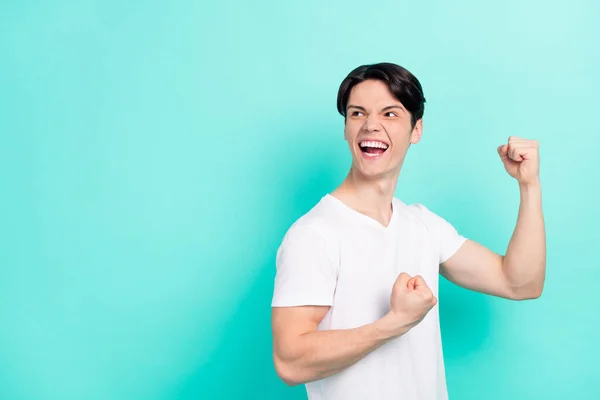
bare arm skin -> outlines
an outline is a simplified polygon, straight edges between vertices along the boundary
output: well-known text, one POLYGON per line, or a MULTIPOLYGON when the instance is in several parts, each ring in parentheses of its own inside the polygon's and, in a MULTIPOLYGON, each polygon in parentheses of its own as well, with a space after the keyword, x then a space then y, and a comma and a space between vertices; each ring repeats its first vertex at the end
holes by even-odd
POLYGON ((546 273, 546 239, 542 205, 542 190, 538 175, 538 142, 510 137, 508 146, 501 146, 498 151, 509 174, 519 180, 520 204, 517 222, 505 255, 500 255, 473 241, 468 241, 451 258, 441 265, 440 273, 451 281, 465 288, 505 298, 517 300, 534 299, 542 294, 546 273))
POLYGON ((329 306, 274 307, 272 311, 272 321, 274 345, 274 362, 276 370, 281 379, 289 385, 296 385, 322 379, 337 373, 352 365, 382 345, 402 335, 420 322, 437 301, 420 276, 411 277, 403 272, 396 280, 391 298, 391 308, 389 313, 373 323, 352 329, 342 330, 318 330, 318 325, 329 310, 329 306))

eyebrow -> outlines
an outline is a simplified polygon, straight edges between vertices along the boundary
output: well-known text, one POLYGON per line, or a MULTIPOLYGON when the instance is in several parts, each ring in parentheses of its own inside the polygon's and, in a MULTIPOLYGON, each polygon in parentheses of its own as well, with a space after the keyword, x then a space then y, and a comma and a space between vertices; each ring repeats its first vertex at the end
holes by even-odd
POLYGON ((385 111, 391 109, 399 109, 403 111, 406 111, 405 108, 399 105, 392 105, 383 108, 382 111, 385 111))
MULTIPOLYGON (((399 105, 391 105, 383 108, 381 111, 386 111, 392 109, 399 109, 403 111, 406 111, 405 108, 399 105)), ((350 108, 354 108, 362 111, 366 111, 366 109, 364 107, 355 105, 349 105, 347 108, 348 111, 350 108)))

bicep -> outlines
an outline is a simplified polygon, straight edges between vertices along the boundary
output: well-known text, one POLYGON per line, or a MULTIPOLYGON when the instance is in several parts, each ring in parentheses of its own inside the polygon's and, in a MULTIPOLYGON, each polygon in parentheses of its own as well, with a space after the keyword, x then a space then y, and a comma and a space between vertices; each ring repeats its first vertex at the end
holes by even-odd
POLYGON ((490 250, 484 246, 471 240, 466 240, 459 250, 447 260, 440 265, 440 273, 448 280, 464 288, 491 295, 506 298, 511 298, 512 294, 507 280, 502 268, 503 259, 504 257, 490 250))
POLYGON ((273 350, 276 361, 285 361, 294 359, 297 356, 295 342, 304 334, 317 331, 319 325, 329 310, 331 306, 296 306, 292 307, 272 307, 272 316, 273 350))

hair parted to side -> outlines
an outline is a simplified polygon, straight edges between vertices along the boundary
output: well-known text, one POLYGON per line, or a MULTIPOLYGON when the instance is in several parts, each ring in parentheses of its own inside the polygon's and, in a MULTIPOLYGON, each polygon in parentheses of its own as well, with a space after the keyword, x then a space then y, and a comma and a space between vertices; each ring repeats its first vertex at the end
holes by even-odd
POLYGON ((366 80, 378 80, 386 83, 392 93, 404 106, 411 114, 411 120, 413 128, 419 119, 423 117, 424 109, 425 99, 421 85, 417 78, 410 72, 404 68, 396 64, 383 62, 385 63, 379 63, 359 66, 349 73, 347 77, 343 80, 339 88, 337 99, 337 108, 339 113, 346 118, 346 108, 351 91, 354 86, 366 80))

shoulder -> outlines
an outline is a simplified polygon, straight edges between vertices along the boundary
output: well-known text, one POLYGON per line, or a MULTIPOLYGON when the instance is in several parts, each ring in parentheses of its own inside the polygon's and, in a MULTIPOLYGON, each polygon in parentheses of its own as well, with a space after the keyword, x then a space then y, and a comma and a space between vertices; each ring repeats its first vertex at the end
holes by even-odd
POLYGON ((399 200, 397 200, 410 218, 422 225, 428 230, 435 232, 452 228, 450 223, 443 217, 428 207, 421 203, 415 203, 406 205, 399 200))
POLYGON ((302 270, 307 271, 336 271, 339 264, 339 249, 337 237, 330 226, 330 221, 323 212, 322 207, 318 204, 292 223, 285 233, 277 250, 276 261, 278 271, 302 270))
POLYGON ((324 244, 329 245, 336 240, 336 218, 335 209, 332 208, 326 197, 324 197, 307 212, 301 216, 290 225, 284 235, 282 244, 300 244, 298 245, 309 244, 315 245, 324 244))
POLYGON ((407 213, 420 222, 432 239, 437 247, 438 251, 439 262, 442 263, 451 257, 462 245, 467 239, 459 233, 451 223, 422 204, 418 203, 406 206, 407 213))
POLYGON ((326 196, 325 196, 307 212, 293 222, 286 232, 285 237, 299 236, 297 234, 310 235, 315 236, 327 241, 331 241, 335 239, 337 230, 339 229, 341 218, 338 211, 326 196))
POLYGON ((400 200, 396 198, 396 203, 402 208, 409 218, 427 226, 435 222, 435 220, 441 217, 432 211, 422 203, 418 203, 406 204, 400 200))

